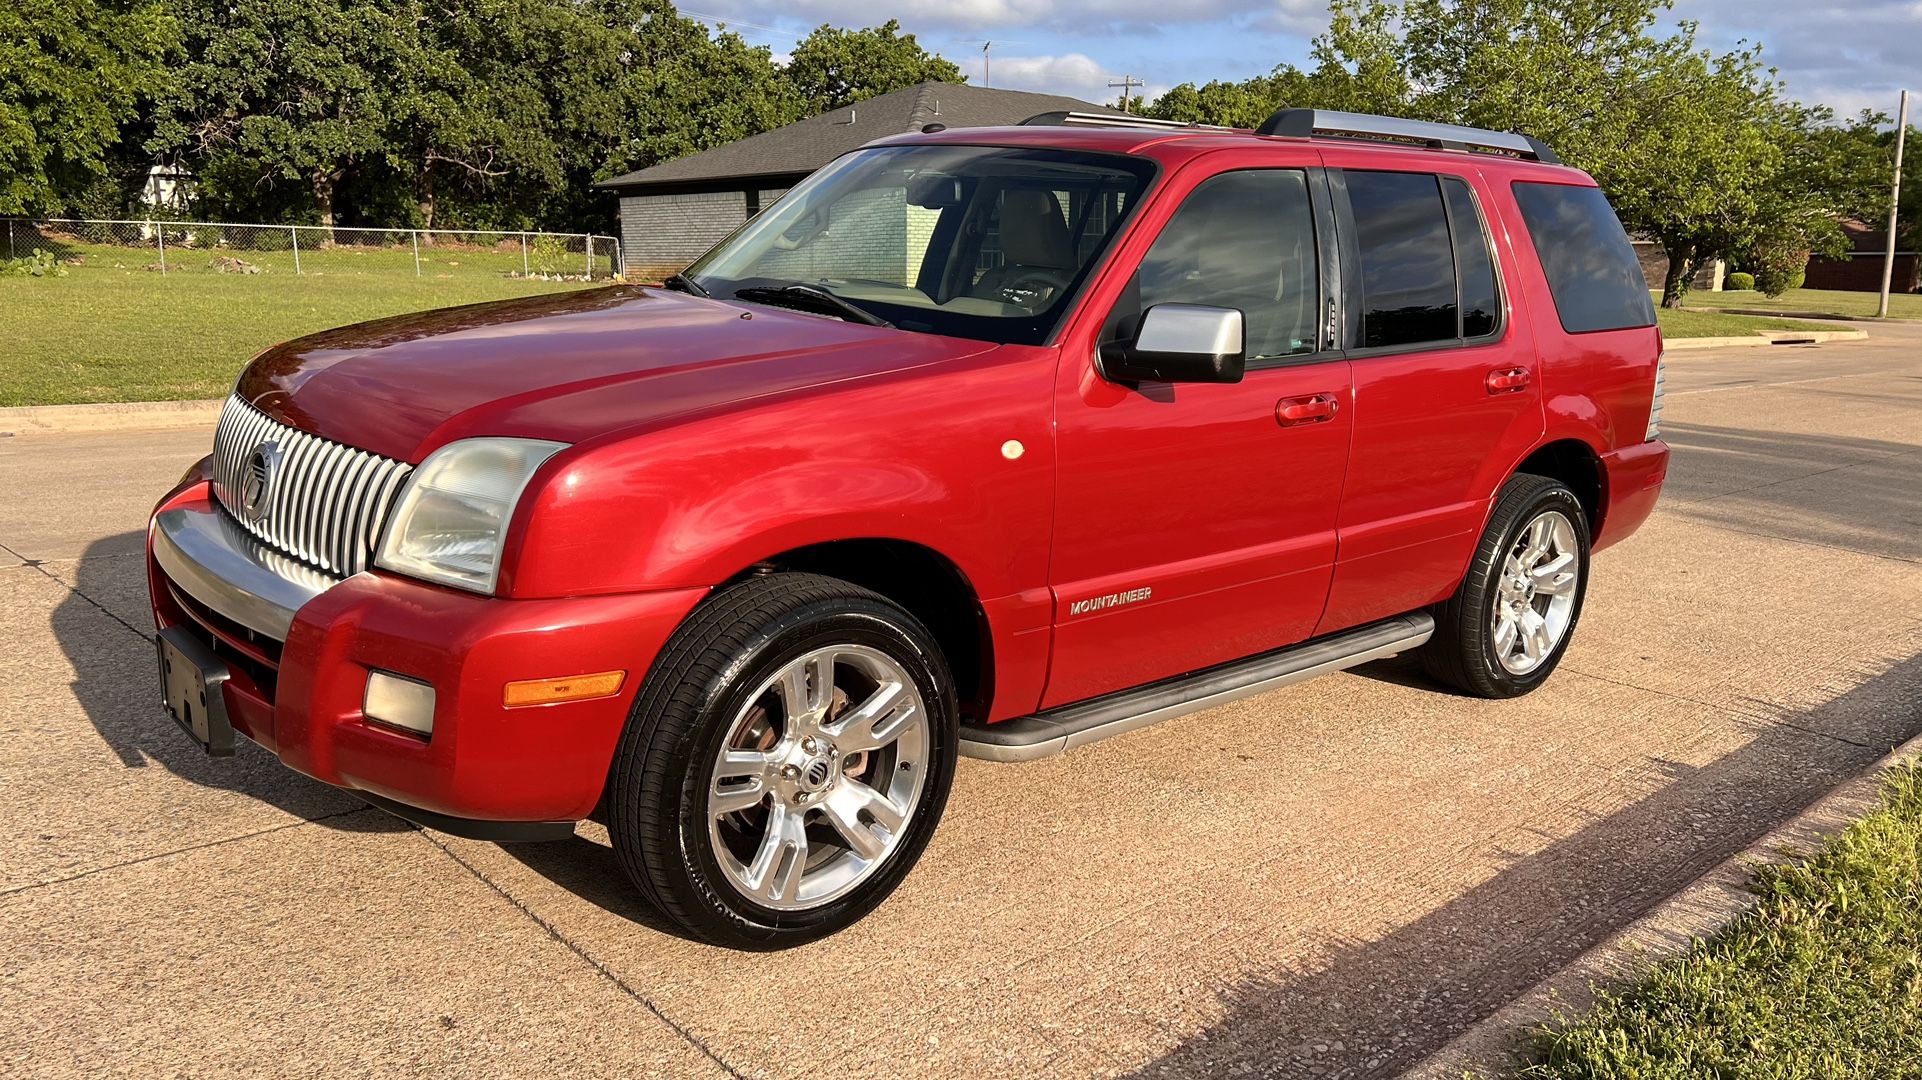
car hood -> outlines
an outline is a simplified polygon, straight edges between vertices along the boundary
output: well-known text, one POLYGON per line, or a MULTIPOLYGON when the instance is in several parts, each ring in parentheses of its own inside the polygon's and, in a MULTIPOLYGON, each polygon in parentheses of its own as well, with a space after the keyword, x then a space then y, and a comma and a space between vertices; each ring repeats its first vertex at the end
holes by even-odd
POLYGON ((418 313, 331 330, 273 347, 254 359, 235 389, 239 396, 284 424, 385 456, 416 463, 445 442, 476 435, 508 435, 576 443, 608 432, 646 427, 739 401, 970 356, 993 347, 983 342, 907 332, 652 288, 618 286, 418 313))

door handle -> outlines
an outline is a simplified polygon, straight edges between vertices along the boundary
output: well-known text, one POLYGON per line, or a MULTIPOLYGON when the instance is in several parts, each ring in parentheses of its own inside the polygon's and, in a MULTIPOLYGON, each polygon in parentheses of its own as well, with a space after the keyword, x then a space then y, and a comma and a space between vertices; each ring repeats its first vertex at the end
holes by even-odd
POLYGON ((1514 392, 1524 390, 1531 384, 1532 378, 1531 372, 1527 368, 1519 367, 1493 369, 1486 374, 1485 384, 1487 392, 1492 395, 1514 392))
POLYGON ((1338 401, 1333 394, 1322 393, 1312 395, 1282 399, 1277 405, 1276 418, 1279 425, 1285 427, 1296 426, 1324 422, 1332 419, 1338 411, 1338 401))

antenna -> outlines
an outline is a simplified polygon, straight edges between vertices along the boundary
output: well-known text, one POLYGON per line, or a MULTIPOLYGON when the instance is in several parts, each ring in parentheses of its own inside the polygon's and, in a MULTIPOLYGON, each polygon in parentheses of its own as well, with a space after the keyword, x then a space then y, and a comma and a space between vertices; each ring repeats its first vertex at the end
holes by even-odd
POLYGON ((997 44, 1005 46, 1027 44, 1023 41, 970 39, 959 43, 969 45, 979 45, 983 59, 982 87, 991 87, 991 49, 997 44))
POLYGON ((1129 104, 1132 88, 1146 85, 1131 74, 1125 74, 1120 81, 1109 81, 1107 85, 1111 88, 1120 88, 1124 90, 1121 99, 1122 112, 1127 113, 1132 113, 1129 104))

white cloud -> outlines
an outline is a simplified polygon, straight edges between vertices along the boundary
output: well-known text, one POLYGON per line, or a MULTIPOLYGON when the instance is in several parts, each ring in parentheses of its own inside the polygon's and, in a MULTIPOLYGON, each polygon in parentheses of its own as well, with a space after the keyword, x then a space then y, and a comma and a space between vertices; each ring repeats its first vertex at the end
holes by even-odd
MULTIPOLYGON (((1128 73, 1107 66, 1084 53, 1076 52, 1058 55, 993 57, 992 65, 992 87, 1065 95, 1096 103, 1111 102, 1119 98, 1121 88, 1108 86, 1111 81, 1118 82, 1128 73)), ((1167 89, 1165 85, 1151 83, 1144 88, 1138 83, 1133 93, 1138 96, 1145 94, 1150 100, 1167 89)))
POLYGON ((1755 3, 1751 0, 1678 0, 1675 15, 1701 22, 1700 39, 1719 48, 1732 46, 1739 40, 1762 42, 1765 62, 1778 68, 1791 93, 1806 102, 1826 104, 1845 116, 1865 107, 1893 113, 1899 87, 1922 88, 1922 4, 1911 0, 1814 0, 1792 4, 1755 3))

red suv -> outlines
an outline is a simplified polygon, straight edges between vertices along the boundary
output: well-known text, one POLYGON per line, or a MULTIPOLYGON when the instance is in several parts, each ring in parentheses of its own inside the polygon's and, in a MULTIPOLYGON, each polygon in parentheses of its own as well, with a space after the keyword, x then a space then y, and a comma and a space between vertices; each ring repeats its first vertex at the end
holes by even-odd
POLYGON ((1619 224, 1593 181, 1520 135, 1290 109, 1251 132, 1061 114, 1009 128, 930 131, 881 140, 826 166, 663 287, 624 286, 412 315, 324 333, 267 350, 238 379, 213 447, 154 512, 148 561, 167 710, 212 753, 231 753, 236 730, 299 770, 436 830, 495 840, 559 838, 596 816, 635 883, 692 935, 740 948, 789 945, 844 927, 876 906, 910 871, 943 810, 958 757, 1034 759, 1276 685, 1414 650, 1440 682, 1486 698, 1528 693, 1556 667, 1580 615, 1591 553, 1634 532, 1654 506, 1668 456, 1657 436, 1661 345, 1645 281, 1619 224))

